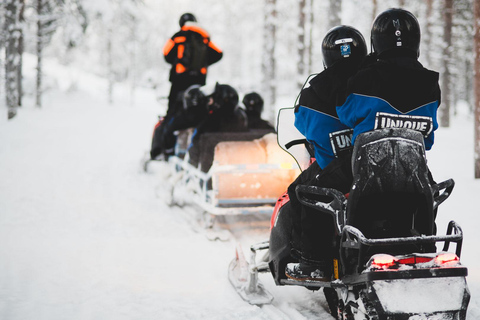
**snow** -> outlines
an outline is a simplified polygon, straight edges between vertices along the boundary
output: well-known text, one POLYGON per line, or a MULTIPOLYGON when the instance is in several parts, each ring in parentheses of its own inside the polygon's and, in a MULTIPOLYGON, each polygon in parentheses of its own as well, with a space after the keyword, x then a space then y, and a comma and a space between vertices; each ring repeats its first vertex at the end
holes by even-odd
MULTIPOLYGON (((130 104, 129 89, 117 88, 113 106, 106 103, 106 82, 75 70, 50 66, 57 84, 46 94, 42 109, 36 109, 31 98, 26 99, 16 118, 7 122, 6 116, 0 117, 0 319, 19 320, 88 319, 331 319, 322 292, 312 292, 300 287, 276 287, 268 274, 259 275, 263 284, 275 297, 273 306, 255 307, 244 302, 233 289, 227 279, 227 269, 235 251, 235 242, 208 241, 204 234, 194 231, 186 220, 181 208, 167 206, 162 198, 165 188, 158 170, 146 174, 141 169, 140 160, 149 149, 152 130, 158 115, 164 111, 151 91, 137 90, 134 105, 130 104)), ((462 226, 465 234, 462 262, 470 269, 467 280, 472 296, 467 320, 479 319, 480 263, 477 246, 480 238, 479 206, 475 200, 480 188, 480 180, 473 180, 473 126, 471 117, 462 108, 453 121, 451 128, 437 130, 435 147, 426 154, 437 182, 452 177, 457 182, 453 195, 440 207, 437 224, 440 235, 445 232, 448 221, 454 219, 462 226)), ((241 244, 253 243, 266 239, 268 233, 262 230, 246 231, 241 244)), ((27 71, 27 78, 34 75, 27 71)))

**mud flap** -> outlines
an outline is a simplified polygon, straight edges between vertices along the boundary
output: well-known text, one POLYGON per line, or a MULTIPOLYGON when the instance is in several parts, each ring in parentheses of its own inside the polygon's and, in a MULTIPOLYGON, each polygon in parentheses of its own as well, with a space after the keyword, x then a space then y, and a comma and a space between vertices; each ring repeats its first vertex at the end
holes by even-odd
POLYGON ((235 258, 230 263, 228 271, 228 277, 230 282, 242 299, 253 305, 259 305, 270 304, 273 300, 272 294, 268 292, 258 280, 258 267, 255 263, 254 255, 256 255, 252 249, 252 265, 247 262, 242 251, 241 247, 237 245, 235 258))

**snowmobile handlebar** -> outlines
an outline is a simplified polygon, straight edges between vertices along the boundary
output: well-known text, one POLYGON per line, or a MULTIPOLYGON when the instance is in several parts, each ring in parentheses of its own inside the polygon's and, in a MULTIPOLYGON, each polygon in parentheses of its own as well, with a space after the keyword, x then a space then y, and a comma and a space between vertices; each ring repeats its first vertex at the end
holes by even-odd
POLYGON ((332 188, 325 188, 314 186, 302 185, 298 185, 295 189, 297 197, 302 204, 320 211, 331 215, 334 219, 334 225, 337 236, 341 234, 343 226, 346 220, 346 198, 344 194, 337 190, 332 188))
POLYGON ((434 199, 433 209, 435 209, 448 198, 451 194, 455 185, 455 183, 453 179, 449 179, 437 184, 436 184, 432 186, 432 192, 435 196, 434 199), (441 190, 444 190, 441 194, 437 195, 441 190))

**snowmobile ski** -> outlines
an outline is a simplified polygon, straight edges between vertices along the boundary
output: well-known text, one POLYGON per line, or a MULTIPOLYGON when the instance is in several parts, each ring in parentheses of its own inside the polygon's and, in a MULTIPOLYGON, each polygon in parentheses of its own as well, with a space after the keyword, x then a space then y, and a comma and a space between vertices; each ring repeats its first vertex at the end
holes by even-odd
POLYGON ((256 263, 256 251, 266 249, 268 248, 268 241, 251 247, 251 252, 250 263, 246 261, 240 245, 237 245, 236 250, 236 256, 231 262, 228 269, 228 277, 230 282, 242 299, 253 305, 259 305, 270 304, 273 300, 273 295, 265 289, 263 285, 259 282, 258 275, 259 272, 265 272, 269 269, 266 261, 259 264, 256 263))

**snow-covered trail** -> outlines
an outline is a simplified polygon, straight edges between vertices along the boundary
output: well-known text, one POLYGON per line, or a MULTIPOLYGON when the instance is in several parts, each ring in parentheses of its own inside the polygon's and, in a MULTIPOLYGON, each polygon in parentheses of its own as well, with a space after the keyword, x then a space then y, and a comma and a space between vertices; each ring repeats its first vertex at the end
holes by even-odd
POLYGON ((328 319, 322 294, 314 294, 302 288, 274 288, 272 278, 263 277, 277 296, 274 307, 260 308, 246 304, 232 289, 227 279, 227 267, 234 254, 234 242, 210 242, 201 234, 193 232, 177 208, 168 208, 155 193, 162 192, 162 183, 156 173, 146 174, 141 170, 140 159, 149 147, 151 134, 158 110, 157 104, 149 103, 136 107, 121 105, 111 106, 83 94, 62 95, 48 98, 42 111, 26 106, 13 121, 1 120, 0 128, 0 319, 18 320, 29 319, 248 319, 328 319), (317 316, 312 310, 318 310, 316 303, 324 304, 317 316))

